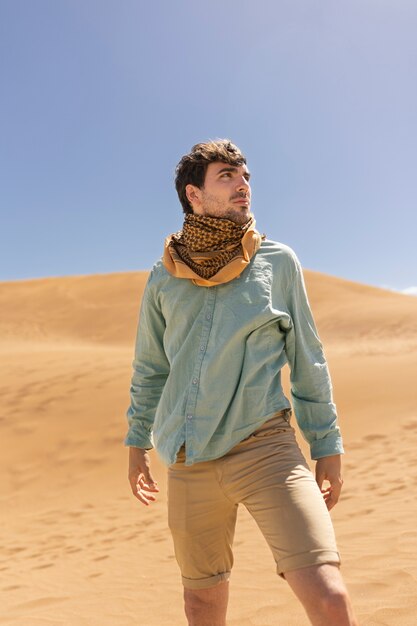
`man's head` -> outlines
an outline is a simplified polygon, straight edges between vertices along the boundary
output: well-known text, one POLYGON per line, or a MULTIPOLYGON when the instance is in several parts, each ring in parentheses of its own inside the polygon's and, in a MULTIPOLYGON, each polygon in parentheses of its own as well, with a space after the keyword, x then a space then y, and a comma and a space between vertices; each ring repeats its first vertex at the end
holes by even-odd
POLYGON ((250 205, 251 191, 249 183, 250 174, 246 165, 246 159, 238 147, 226 139, 195 144, 189 154, 184 155, 177 166, 175 183, 178 195, 185 214, 191 213, 220 218, 226 218, 239 224, 247 222, 250 216, 250 205))

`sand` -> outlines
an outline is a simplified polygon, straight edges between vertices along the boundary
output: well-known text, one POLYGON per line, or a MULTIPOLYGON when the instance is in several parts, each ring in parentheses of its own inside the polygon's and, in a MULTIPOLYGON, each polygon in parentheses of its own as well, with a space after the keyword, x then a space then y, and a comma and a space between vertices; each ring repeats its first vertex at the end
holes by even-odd
MULTIPOLYGON (((146 509, 132 496, 127 479, 127 448, 123 447, 134 340, 140 300, 147 276, 146 272, 0 283, 0 465, 0 624, 91 626, 184 626, 181 585, 166 520, 165 468, 152 451, 153 469, 162 489, 157 503, 146 509)), ((417 355, 417 298, 379 289, 305 270, 309 295, 332 375, 335 398, 346 445, 343 497, 332 513, 343 562, 343 572, 362 625, 411 626, 417 624, 417 533, 416 482, 417 416, 416 377, 417 355)), ((250 516, 242 509, 238 518, 228 626, 308 625, 303 610, 283 581, 276 576, 272 556, 250 516)), ((284 381, 288 395, 288 370, 284 381)))

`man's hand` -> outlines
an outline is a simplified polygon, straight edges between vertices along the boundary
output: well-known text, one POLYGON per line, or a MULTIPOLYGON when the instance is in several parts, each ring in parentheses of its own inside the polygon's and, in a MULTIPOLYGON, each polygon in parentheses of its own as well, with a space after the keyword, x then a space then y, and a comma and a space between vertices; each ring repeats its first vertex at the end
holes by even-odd
POLYGON ((133 495, 141 502, 147 506, 156 499, 152 494, 159 491, 156 481, 153 478, 150 471, 150 462, 149 455, 146 449, 131 447, 129 449, 129 466, 128 477, 131 487, 133 495))
POLYGON ((328 509, 333 508, 339 499, 343 483, 341 475, 341 455, 334 455, 321 458, 317 460, 315 473, 316 475, 316 480, 321 491, 328 509), (330 487, 323 488, 323 483, 326 479, 330 483, 330 487))

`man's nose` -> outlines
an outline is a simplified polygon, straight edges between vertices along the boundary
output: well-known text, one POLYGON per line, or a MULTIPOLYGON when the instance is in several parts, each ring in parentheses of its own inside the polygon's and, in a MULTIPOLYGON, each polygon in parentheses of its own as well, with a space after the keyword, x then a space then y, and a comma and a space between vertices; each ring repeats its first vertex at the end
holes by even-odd
POLYGON ((238 182, 237 189, 239 191, 245 191, 245 194, 249 189, 250 191, 250 185, 248 180, 243 176, 242 176, 238 182))

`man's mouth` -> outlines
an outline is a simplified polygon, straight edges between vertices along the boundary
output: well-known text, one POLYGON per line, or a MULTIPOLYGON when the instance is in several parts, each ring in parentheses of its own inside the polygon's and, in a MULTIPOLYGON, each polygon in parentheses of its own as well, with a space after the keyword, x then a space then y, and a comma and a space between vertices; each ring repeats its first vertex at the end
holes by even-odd
POLYGON ((240 197, 241 198, 236 198, 232 201, 236 203, 249 205, 249 201, 250 202, 248 198, 244 198, 240 197))

